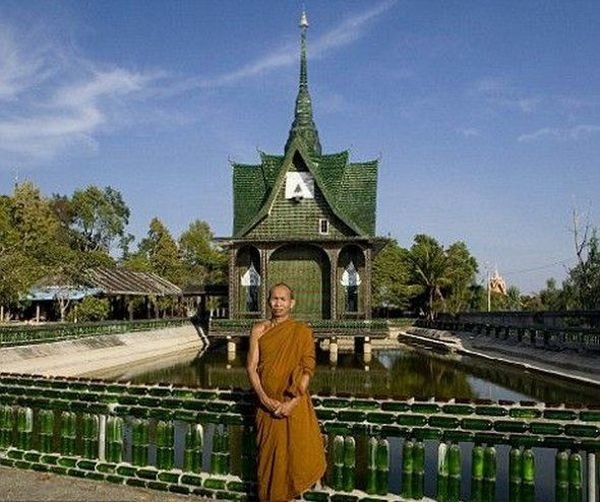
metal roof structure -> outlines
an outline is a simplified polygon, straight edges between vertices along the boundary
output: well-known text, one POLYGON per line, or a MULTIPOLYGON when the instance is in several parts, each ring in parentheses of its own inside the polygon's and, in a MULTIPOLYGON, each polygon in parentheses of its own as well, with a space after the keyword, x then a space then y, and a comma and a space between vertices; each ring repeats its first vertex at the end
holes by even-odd
POLYGON ((119 268, 113 269, 100 267, 86 270, 79 284, 72 284, 55 277, 47 277, 38 282, 27 294, 27 299, 34 301, 51 301, 61 298, 69 300, 80 300, 87 296, 95 296, 99 295, 110 296, 122 295, 127 296, 182 296, 181 288, 154 273, 131 271, 119 268))
POLYGON ((87 284, 92 287, 97 288, 105 295, 110 296, 118 295, 141 296, 178 296, 182 294, 181 288, 154 273, 146 272, 139 272, 131 271, 119 268, 113 269, 101 267, 87 270, 85 274, 87 284))

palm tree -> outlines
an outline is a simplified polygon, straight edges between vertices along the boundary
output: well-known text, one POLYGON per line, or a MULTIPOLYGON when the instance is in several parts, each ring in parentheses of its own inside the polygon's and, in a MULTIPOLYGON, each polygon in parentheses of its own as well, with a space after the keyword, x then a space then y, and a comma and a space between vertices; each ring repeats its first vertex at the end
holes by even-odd
POLYGON ((410 282, 415 292, 424 292, 427 298, 426 313, 427 319, 433 319, 434 315, 434 300, 439 299, 445 307, 445 299, 442 292, 443 288, 451 283, 450 277, 451 265, 450 261, 442 246, 432 237, 423 234, 415 235, 414 242, 407 255, 408 266, 410 277, 410 282))

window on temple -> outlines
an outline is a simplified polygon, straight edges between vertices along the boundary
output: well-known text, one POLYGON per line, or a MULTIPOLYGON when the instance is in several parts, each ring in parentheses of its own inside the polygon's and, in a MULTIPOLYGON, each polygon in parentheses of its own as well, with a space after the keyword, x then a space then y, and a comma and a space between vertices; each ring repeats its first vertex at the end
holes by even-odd
POLYGON ((341 284, 345 290, 345 312, 358 312, 358 291, 361 283, 361 279, 352 260, 350 262, 342 274, 341 284))
POLYGON ((253 262, 241 278, 241 286, 245 289, 246 297, 246 312, 255 312, 259 311, 259 290, 261 282, 261 278, 259 273, 256 270, 253 262))
POLYGON ((320 219, 319 222, 319 233, 322 234, 329 234, 329 221, 326 219, 320 219))

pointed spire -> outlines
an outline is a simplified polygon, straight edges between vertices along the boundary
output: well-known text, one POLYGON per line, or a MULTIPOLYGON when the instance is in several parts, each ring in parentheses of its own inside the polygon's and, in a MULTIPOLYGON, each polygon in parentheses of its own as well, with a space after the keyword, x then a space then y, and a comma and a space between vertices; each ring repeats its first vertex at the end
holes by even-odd
POLYGON ((313 120, 312 105, 308 87, 306 44, 306 32, 309 26, 306 14, 303 10, 299 25, 301 32, 300 71, 299 86, 298 94, 296 99, 294 119, 285 148, 286 152, 293 139, 299 135, 311 152, 320 155, 321 153, 321 147, 316 126, 313 120))

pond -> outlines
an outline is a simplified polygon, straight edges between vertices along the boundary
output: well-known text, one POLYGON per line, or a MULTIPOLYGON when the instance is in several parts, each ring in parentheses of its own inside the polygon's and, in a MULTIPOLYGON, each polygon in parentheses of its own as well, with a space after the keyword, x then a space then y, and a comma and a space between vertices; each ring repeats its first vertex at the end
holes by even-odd
MULTIPOLYGON (((363 355, 341 352, 335 365, 329 361, 329 352, 318 349, 317 354, 317 368, 311 384, 312 392, 340 393, 376 397, 406 398, 410 397, 472 400, 477 399, 566 403, 600 404, 600 393, 597 387, 572 382, 477 358, 437 352, 421 346, 402 346, 401 349, 375 351, 366 361, 363 355)), ((169 362, 150 371, 134 367, 110 377, 139 383, 165 382, 203 388, 250 388, 245 369, 245 352, 241 349, 233 358, 222 345, 188 357, 185 361, 169 362)), ((556 450, 534 448, 538 475, 536 482, 536 500, 554 500, 554 461, 556 450)), ((498 461, 496 500, 507 500, 509 447, 500 445, 497 449, 498 461)), ((398 494, 401 477, 402 438, 390 438, 390 452, 392 459, 390 474, 390 489, 398 494)), ((437 463, 437 447, 434 441, 425 441, 426 469, 425 495, 435 496, 435 467, 437 463)), ((470 492, 470 454, 473 444, 461 443, 461 453, 464 459, 462 493, 466 498, 470 492)), ((357 483, 362 484, 366 475, 365 465, 357 465, 357 483)), ((365 456, 366 438, 358 438, 357 447, 365 456)))
MULTIPOLYGON (((337 364, 331 365, 328 351, 317 350, 317 367, 311 385, 311 391, 397 398, 407 397, 508 400, 517 401, 523 400, 553 403, 571 403, 600 404, 600 393, 598 387, 572 382, 547 375, 541 375, 503 364, 495 364, 473 357, 441 353, 417 346, 404 346, 398 350, 385 350, 373 352, 371 360, 366 363, 363 355, 351 353, 339 353, 337 364)), ((150 371, 133 368, 110 376, 116 379, 142 383, 165 382, 203 388, 249 388, 245 367, 245 352, 240 350, 232 361, 223 345, 209 349, 183 362, 169 362, 163 367, 155 367, 150 371)))

